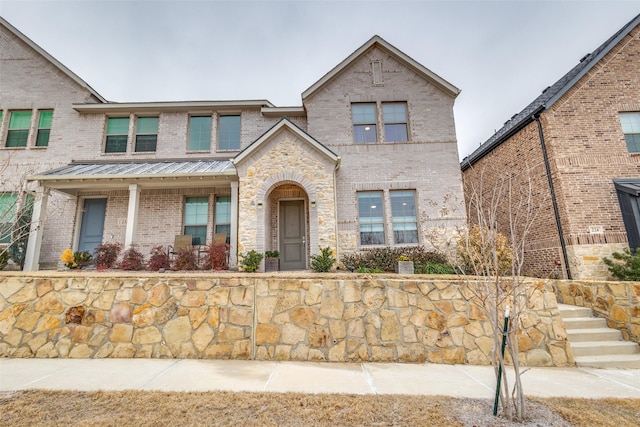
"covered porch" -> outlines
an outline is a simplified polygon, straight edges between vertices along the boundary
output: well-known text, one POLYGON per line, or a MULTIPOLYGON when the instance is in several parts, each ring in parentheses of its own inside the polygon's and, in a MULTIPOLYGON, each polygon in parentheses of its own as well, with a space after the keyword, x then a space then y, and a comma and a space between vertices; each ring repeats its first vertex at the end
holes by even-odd
POLYGON ((126 249, 132 246, 147 248, 160 244, 165 245, 173 244, 176 235, 183 234, 186 227, 201 227, 205 241, 200 244, 210 244, 218 227, 222 227, 228 234, 230 268, 237 268, 238 220, 238 181, 236 169, 229 160, 185 160, 177 161, 76 162, 41 174, 28 177, 38 194, 35 200, 29 239, 26 252, 24 270, 29 272, 39 270, 41 248, 49 197, 52 191, 62 194, 77 201, 73 235, 69 240, 74 250, 111 240, 122 243, 126 249), (206 212, 199 212, 195 226, 186 214, 188 200, 199 200, 206 208, 206 212), (219 200, 224 200, 225 214, 224 224, 218 224, 218 214, 216 210, 219 200))

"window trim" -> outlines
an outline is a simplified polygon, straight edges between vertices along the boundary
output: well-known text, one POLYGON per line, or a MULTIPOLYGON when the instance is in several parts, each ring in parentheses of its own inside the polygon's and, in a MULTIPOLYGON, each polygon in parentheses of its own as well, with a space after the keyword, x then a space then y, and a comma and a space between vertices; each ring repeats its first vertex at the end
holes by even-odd
POLYGON ((18 109, 16 110, 9 110, 9 117, 7 127, 4 143, 4 148, 8 148, 12 149, 19 148, 26 148, 29 146, 29 142, 31 134, 31 130, 33 126, 33 122, 34 118, 33 110, 24 110, 18 109), (15 113, 29 113, 29 126, 25 128, 21 128, 23 127, 12 129, 11 124, 11 120, 15 113), (11 132, 24 132, 26 129, 26 137, 24 141, 24 145, 9 145, 9 141, 11 132))
POLYGON ((217 151, 240 151, 242 146, 242 115, 239 113, 222 113, 218 114, 217 121, 217 144, 216 142, 217 151), (222 139, 221 135, 222 127, 222 119, 226 117, 238 117, 238 148, 222 148, 221 145, 222 139))
MULTIPOLYGON (((389 190, 389 198, 391 205, 391 212, 390 212, 394 245, 414 245, 420 243, 420 238, 418 226, 416 199, 416 190, 389 190), (413 200, 413 216, 396 216, 394 213, 393 194, 405 193, 411 193, 413 200), (411 242, 397 242, 395 226, 401 224, 405 225, 410 224, 415 225, 415 241, 411 242), (413 221, 401 220, 398 218, 413 218, 413 221)), ((406 232, 408 230, 401 230, 406 232)))
POLYGON ((188 125, 187 148, 187 152, 211 152, 212 128, 214 123, 212 114, 190 114, 188 117, 188 125), (209 120, 207 148, 191 148, 192 126, 192 118, 208 118, 209 120))
POLYGON ((407 101, 392 101, 390 102, 381 102, 382 118, 382 126, 384 137, 384 142, 389 143, 398 143, 409 142, 408 110, 407 101), (385 121, 384 107, 388 105, 400 105, 404 106, 404 121, 385 121), (406 138, 405 140, 389 140, 387 130, 387 125, 404 125, 404 129, 406 138))
POLYGON ((204 242, 196 242, 196 238, 199 237, 192 234, 192 245, 205 245, 207 242, 209 218, 210 202, 208 195, 195 195, 193 196, 185 196, 183 204, 184 208, 183 217, 183 225, 182 229, 184 234, 191 234, 186 232, 186 227, 204 227, 204 242), (189 199, 206 199, 206 217, 204 223, 196 222, 198 223, 187 223, 187 206, 189 202, 189 199))
POLYGON ((352 131, 353 135, 353 144, 375 144, 379 142, 378 133, 377 120, 378 122, 378 107, 376 102, 358 102, 351 104, 352 131), (369 106, 373 106, 374 110, 374 121, 366 120, 368 121, 356 121, 356 115, 354 109, 356 107, 360 107, 369 106), (375 137, 375 141, 367 141, 366 137, 367 133, 363 133, 363 139, 361 142, 357 137, 358 133, 356 130, 359 128, 363 128, 364 131, 368 131, 367 126, 373 126, 373 134, 375 137))
POLYGON ((214 225, 213 223, 214 234, 220 233, 222 231, 218 231, 218 227, 222 226, 226 227, 229 231, 227 233, 226 239, 226 243, 230 243, 231 216, 231 195, 216 195, 214 199, 215 212, 214 213, 214 225), (228 218, 224 218, 225 220, 228 219, 228 222, 219 222, 218 215, 218 200, 221 198, 228 198, 228 202, 223 202, 228 204, 228 218))
MULTIPOLYGON (((136 116, 135 121, 136 121, 134 138, 134 142, 133 153, 155 153, 157 150, 157 148, 160 118, 158 114, 157 116, 136 116), (156 119, 155 133, 140 132, 139 128, 140 124, 144 119, 156 119), (139 143, 138 138, 139 136, 146 137, 151 136, 155 136, 155 140, 153 143, 153 150, 143 150, 138 147, 139 143)), ((148 141, 144 141, 144 144, 148 144, 148 141)))
POLYGON ((54 109, 43 109, 38 111, 38 125, 36 131, 35 143, 35 147, 44 148, 48 147, 50 139, 50 134, 53 122, 53 117, 54 109), (48 113, 47 112, 51 113, 48 125, 48 127, 42 127, 42 112, 48 113), (42 131, 48 131, 45 143, 40 145, 40 137, 42 131))
POLYGON ((122 154, 126 154, 128 151, 129 139, 129 135, 131 132, 131 116, 106 116, 105 131, 105 135, 104 146, 102 154, 115 155, 122 154), (127 119, 127 133, 125 134, 119 133, 111 135, 109 133, 109 121, 112 119, 127 119), (108 146, 109 142, 109 136, 125 136, 126 138, 124 149, 123 151, 107 151, 108 146))
MULTIPOLYGON (((387 241, 386 236, 385 206, 385 200, 384 191, 380 190, 371 190, 369 191, 360 191, 356 192, 356 198, 358 226, 358 237, 359 245, 368 247, 377 246, 385 246, 387 241), (363 222, 363 216, 360 215, 361 209, 360 201, 361 203, 360 195, 373 194, 379 195, 381 213, 381 217, 365 217, 368 218, 379 218, 382 220, 378 222, 369 221, 367 222, 363 222), (363 242, 363 233, 379 233, 381 232, 367 231, 362 231, 362 225, 382 225, 382 242, 368 243, 363 242)), ((370 209, 377 209, 377 207, 370 207, 370 209)))
POLYGON ((640 116, 640 112, 629 111, 627 112, 619 112, 619 118, 621 129, 623 133, 628 152, 631 154, 640 154, 640 128, 636 132, 634 128, 632 132, 625 132, 625 120, 622 118, 628 116, 636 119, 638 123, 631 123, 632 126, 636 126, 640 127, 640 116), (631 148, 631 144, 635 146, 633 150, 631 148))

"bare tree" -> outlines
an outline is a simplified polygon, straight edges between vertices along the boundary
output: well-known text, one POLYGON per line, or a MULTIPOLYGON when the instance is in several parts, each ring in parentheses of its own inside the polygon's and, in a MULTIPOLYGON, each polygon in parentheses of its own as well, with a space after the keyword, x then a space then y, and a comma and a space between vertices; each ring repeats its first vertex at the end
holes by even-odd
POLYGON ((33 205, 36 199, 34 192, 30 191, 26 178, 32 172, 27 166, 10 164, 10 157, 6 157, 0 164, 0 270, 10 258, 22 268, 24 264, 24 260, 28 238, 32 222, 32 213, 33 205))
POLYGON ((475 179, 464 182, 469 222, 473 224, 460 240, 457 247, 461 269, 467 274, 466 285, 475 297, 474 301, 484 312, 491 324, 494 339, 493 352, 493 363, 498 381, 501 385, 499 392, 504 416, 511 420, 521 420, 525 417, 526 405, 521 379, 519 360, 518 330, 522 314, 528 310, 528 300, 533 289, 528 289, 522 275, 526 245, 538 210, 543 203, 535 197, 530 168, 526 168, 520 175, 493 173, 487 183, 484 170, 475 170, 475 179), (509 359, 514 372, 514 382, 512 390, 507 377, 505 359, 509 359), (505 321, 503 314, 508 306, 510 310, 508 332, 503 336, 505 321), (506 339, 507 357, 503 357, 501 350, 503 339, 506 339))

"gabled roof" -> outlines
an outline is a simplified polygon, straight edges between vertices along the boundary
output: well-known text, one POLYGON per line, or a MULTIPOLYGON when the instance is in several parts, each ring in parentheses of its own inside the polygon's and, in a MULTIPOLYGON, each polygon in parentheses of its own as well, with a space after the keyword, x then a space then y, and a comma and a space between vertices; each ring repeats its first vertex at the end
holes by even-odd
POLYGON ((284 129, 288 129, 298 137, 306 142, 316 150, 334 162, 339 164, 340 157, 328 148, 312 137, 293 123, 288 118, 284 117, 251 144, 234 157, 231 161, 234 165, 237 165, 261 147, 265 143, 271 139, 275 135, 284 129))
POLYGON ((531 122, 535 116, 550 108, 554 103, 566 93, 627 35, 637 26, 640 25, 640 14, 639 14, 600 46, 591 53, 583 57, 577 65, 552 85, 545 89, 537 98, 509 120, 498 131, 471 154, 461 161, 461 167, 463 171, 467 169, 472 165, 531 122))
POLYGON ((5 19, 0 16, 0 25, 5 27, 18 38, 34 50, 76 83, 87 90, 101 102, 107 102, 105 98, 104 98, 98 93, 87 83, 61 63, 39 46, 10 24, 5 19))
POLYGON ((336 77, 351 64, 368 51, 374 47, 378 47, 392 55, 400 62, 440 88, 449 94, 454 97, 461 93, 459 89, 419 63, 387 42, 379 36, 375 35, 369 40, 305 91, 302 94, 302 99, 305 100, 336 77))

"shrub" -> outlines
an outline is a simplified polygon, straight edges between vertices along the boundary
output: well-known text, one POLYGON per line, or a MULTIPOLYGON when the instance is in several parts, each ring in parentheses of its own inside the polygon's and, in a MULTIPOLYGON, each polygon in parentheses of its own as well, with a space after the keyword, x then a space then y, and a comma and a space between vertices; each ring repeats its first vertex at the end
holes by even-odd
POLYGON ((122 244, 118 243, 103 243, 95 248, 94 252, 94 256, 96 268, 101 269, 113 268, 115 265, 118 257, 122 248, 122 244))
POLYGON ((133 247, 131 247, 124 252, 123 257, 118 266, 121 270, 135 271, 144 270, 145 266, 144 257, 142 253, 133 247))
POLYGON ((614 277, 619 280, 632 281, 640 281, 640 253, 636 250, 632 251, 626 248, 623 253, 616 252, 612 254, 613 260, 605 257, 602 261, 607 265, 609 270, 614 277))
POLYGON ((378 269, 387 272, 393 272, 395 269, 395 265, 401 256, 414 262, 414 268, 430 263, 435 264, 447 264, 446 256, 438 252, 428 251, 422 246, 391 248, 390 247, 366 249, 359 252, 343 255, 341 259, 341 263, 350 270, 354 271, 361 268, 372 269, 378 269))
POLYGON ((417 274, 455 274, 455 268, 448 264, 434 263, 426 263, 424 264, 420 264, 414 265, 414 272, 417 274))
POLYGON ((244 271, 249 272, 255 272, 259 267, 262 260, 264 256, 262 253, 259 253, 254 250, 251 250, 245 254, 244 253, 240 254, 241 260, 241 265, 244 271))
POLYGON ((77 252, 72 252, 72 250, 67 248, 62 253, 60 258, 67 268, 72 269, 80 269, 90 264, 92 259, 91 254, 87 251, 77 252))
POLYGON ((274 250, 272 251, 265 251, 265 257, 268 258, 279 258, 280 254, 278 250, 274 250))
POLYGON ((8 250, 2 249, 0 249, 0 271, 4 269, 7 265, 10 258, 10 254, 9 254, 8 250))
POLYGON ((358 273, 370 273, 374 274, 383 273, 385 272, 377 268, 372 268, 374 269, 362 267, 355 270, 358 273))
POLYGON ((324 248, 320 247, 320 254, 311 256, 311 267, 313 271, 318 272, 328 272, 333 266, 336 260, 333 256, 333 250, 329 247, 324 248))
POLYGON ((171 263, 169 255, 165 247, 160 245, 154 247, 151 251, 149 260, 147 264, 147 269, 151 271, 158 271, 161 269, 168 269, 171 267, 171 263))
POLYGON ((206 248, 206 256, 204 268, 207 269, 220 270, 224 270, 228 269, 227 259, 227 255, 229 248, 229 244, 222 242, 220 243, 213 243, 206 248))
POLYGON ((173 270, 198 270, 198 259, 195 248, 183 248, 178 250, 175 254, 175 259, 173 263, 173 270))
POLYGON ((475 224, 468 229, 468 242, 466 235, 462 235, 458 241, 456 249, 462 262, 462 268, 465 273, 470 274, 495 275, 503 275, 508 274, 511 270, 512 257, 512 252, 509 246, 507 237, 503 234, 475 224), (497 256, 497 272, 494 260, 494 251, 497 256))

